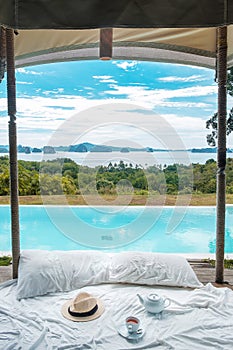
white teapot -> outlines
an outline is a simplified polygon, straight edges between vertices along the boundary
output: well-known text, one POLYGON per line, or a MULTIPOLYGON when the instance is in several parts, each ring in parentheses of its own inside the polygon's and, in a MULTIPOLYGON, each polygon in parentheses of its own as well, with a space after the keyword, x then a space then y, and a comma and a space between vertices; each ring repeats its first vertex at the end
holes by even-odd
POLYGON ((145 308, 148 312, 153 313, 159 313, 163 311, 164 309, 170 305, 171 301, 167 298, 160 297, 160 296, 154 293, 152 293, 145 297, 143 297, 137 293, 137 295, 141 303, 145 308))

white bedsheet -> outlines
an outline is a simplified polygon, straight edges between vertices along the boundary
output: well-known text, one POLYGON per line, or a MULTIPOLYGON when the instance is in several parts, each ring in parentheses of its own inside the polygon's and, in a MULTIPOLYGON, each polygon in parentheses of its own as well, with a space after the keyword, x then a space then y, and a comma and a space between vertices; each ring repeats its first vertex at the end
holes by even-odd
POLYGON ((67 320, 61 315, 60 309, 65 301, 75 296, 81 290, 64 293, 59 293, 16 301, 16 281, 10 281, 0 285, 0 350, 23 350, 36 349, 40 350, 71 349, 82 350, 91 349, 95 350, 160 349, 190 350, 233 349, 233 292, 227 288, 219 289, 215 288, 210 284, 194 291, 168 287, 164 288, 134 285, 112 284, 106 284, 95 286, 89 286, 82 289, 102 299, 105 305, 105 312, 100 318, 89 322, 80 323, 67 320), (152 291, 167 296, 173 300, 172 304, 159 317, 146 312, 140 303, 136 294, 145 295, 152 291), (125 318, 132 315, 140 318, 142 328, 146 330, 144 337, 136 343, 132 343, 119 335, 116 328, 124 323, 125 318))

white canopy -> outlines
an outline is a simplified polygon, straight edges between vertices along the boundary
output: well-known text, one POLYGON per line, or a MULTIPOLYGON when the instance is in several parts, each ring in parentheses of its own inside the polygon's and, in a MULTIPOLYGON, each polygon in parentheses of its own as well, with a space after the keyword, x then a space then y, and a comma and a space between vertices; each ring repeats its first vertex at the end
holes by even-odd
POLYGON ((228 25, 228 67, 233 66, 233 0, 225 0, 119 0, 114 2, 107 0, 49 0, 0 0, 0 25, 17 30, 19 34, 15 41, 16 66, 22 66, 59 61, 85 59, 95 59, 99 57, 99 28, 113 28, 113 59, 138 59, 156 61, 177 62, 214 68, 216 57, 216 27, 228 25))
MULTIPOLYGON (((215 68, 216 62, 216 28, 150 28, 145 29, 113 28, 113 59, 136 59, 154 61, 160 61, 182 63, 207 67, 211 68, 215 68)), ((59 61, 93 59, 98 59, 99 55, 99 29, 92 29, 88 30, 19 30, 15 38, 15 50, 16 66, 23 66, 39 64, 59 61)), ((228 27, 228 67, 233 66, 233 25, 228 27)))

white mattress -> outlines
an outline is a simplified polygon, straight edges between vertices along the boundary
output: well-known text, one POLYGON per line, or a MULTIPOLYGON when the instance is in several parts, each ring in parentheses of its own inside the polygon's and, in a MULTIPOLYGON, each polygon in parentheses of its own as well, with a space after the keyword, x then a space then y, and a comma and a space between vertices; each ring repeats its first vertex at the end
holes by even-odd
POLYGON ((73 322, 63 318, 60 311, 63 304, 66 300, 75 296, 80 290, 63 293, 59 293, 28 299, 16 300, 16 281, 10 281, 0 285, 0 349, 8 350, 49 349, 78 349, 83 350, 90 349, 101 350, 152 349, 203 350, 220 349, 229 350, 233 348, 233 292, 226 288, 218 289, 209 284, 202 288, 194 290, 166 287, 167 288, 132 285, 114 284, 104 284, 96 286, 89 286, 82 289, 103 300, 105 307, 105 313, 99 318, 89 322, 73 322), (158 316, 148 313, 140 303, 136 294, 139 293, 145 295, 152 291, 168 297, 173 300, 172 304, 158 316), (119 335, 117 329, 123 324, 126 316, 138 316, 141 321, 141 326, 145 332, 143 338, 136 343, 127 340, 119 335))

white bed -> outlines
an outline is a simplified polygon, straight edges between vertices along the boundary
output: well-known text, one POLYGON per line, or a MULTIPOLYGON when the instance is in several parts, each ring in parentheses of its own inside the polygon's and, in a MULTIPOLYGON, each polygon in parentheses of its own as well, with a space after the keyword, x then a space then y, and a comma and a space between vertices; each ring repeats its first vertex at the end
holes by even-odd
MULTIPOLYGON (((195 349, 199 350, 220 349, 229 350, 233 348, 233 292, 226 288, 217 289, 210 284, 195 289, 179 288, 171 286, 139 285, 135 283, 105 283, 84 286, 74 290, 51 293, 19 300, 19 286, 16 279, 0 284, 0 349, 8 350, 49 349, 96 349, 100 350, 147 349, 167 349, 184 350, 195 349), (81 290, 85 291, 101 299, 105 307, 104 313, 97 319, 87 322, 73 322, 63 317, 61 313, 61 307, 67 300, 76 296, 81 290), (137 294, 146 295, 152 292, 171 298, 172 302, 168 308, 158 315, 148 313, 138 299, 137 294), (126 316, 137 316, 141 321, 141 326, 145 333, 143 337, 137 342, 129 341, 118 334, 118 328, 123 324, 126 316)), ((40 268, 33 271, 36 279, 41 278, 40 268)), ((30 266, 31 272, 35 267, 30 260, 26 259, 30 266)), ((33 280, 32 276, 28 276, 28 280, 33 280)), ((24 277, 21 270, 21 279, 24 277)), ((20 284, 26 282, 21 280, 20 284)))

